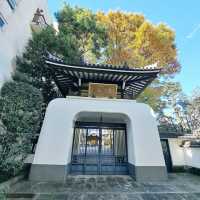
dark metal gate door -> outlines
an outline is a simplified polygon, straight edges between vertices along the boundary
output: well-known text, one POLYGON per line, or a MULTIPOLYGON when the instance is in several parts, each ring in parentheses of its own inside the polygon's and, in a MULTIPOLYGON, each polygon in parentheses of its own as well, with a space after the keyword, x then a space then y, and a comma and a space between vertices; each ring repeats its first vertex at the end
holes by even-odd
POLYGON ((71 172, 73 174, 128 174, 127 159, 127 155, 126 128, 121 128, 101 127, 76 127, 74 132, 73 147, 72 151, 71 172))
POLYGON ((161 140, 161 141, 163 152, 164 157, 166 166, 168 172, 172 172, 172 164, 170 151, 169 147, 168 140, 161 140))

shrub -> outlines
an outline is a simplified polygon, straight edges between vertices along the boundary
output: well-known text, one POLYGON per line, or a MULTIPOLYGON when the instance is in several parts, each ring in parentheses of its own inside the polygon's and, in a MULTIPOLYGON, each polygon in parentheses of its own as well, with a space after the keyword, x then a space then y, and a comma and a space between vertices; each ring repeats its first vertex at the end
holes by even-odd
POLYGON ((11 81, 10 82, 6 82, 3 86, 1 90, 1 94, 0 109, 1 119, 3 123, 6 127, 9 132, 16 133, 36 133, 38 130, 40 120, 41 116, 42 104, 43 100, 40 91, 29 84, 28 83, 11 81))
POLYGON ((22 170, 23 166, 23 162, 31 148, 30 141, 30 137, 38 131, 41 115, 42 105, 43 99, 40 91, 29 84, 24 82, 19 82, 11 81, 5 83, 1 89, 0 106, 0 169, 0 180, 4 180, 10 177, 14 176, 22 170))

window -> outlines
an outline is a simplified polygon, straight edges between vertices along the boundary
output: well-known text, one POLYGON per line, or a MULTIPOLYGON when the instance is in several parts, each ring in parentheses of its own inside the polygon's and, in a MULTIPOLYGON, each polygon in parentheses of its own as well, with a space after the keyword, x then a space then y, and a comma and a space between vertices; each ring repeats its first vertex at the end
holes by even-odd
POLYGON ((15 9, 17 4, 16 1, 17 0, 7 0, 8 3, 11 9, 14 10, 15 9))
POLYGON ((7 23, 6 22, 4 18, 1 14, 0 12, 0 29, 4 27, 3 26, 7 23))

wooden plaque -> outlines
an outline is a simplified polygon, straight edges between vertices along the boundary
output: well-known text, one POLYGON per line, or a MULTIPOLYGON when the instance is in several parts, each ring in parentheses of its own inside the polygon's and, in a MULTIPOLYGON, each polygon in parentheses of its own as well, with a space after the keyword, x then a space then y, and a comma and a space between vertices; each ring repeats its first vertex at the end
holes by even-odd
POLYGON ((101 99, 101 97, 116 98, 117 96, 117 85, 115 84, 109 84, 93 83, 89 83, 89 96, 92 97, 98 97, 96 98, 100 97, 101 99))

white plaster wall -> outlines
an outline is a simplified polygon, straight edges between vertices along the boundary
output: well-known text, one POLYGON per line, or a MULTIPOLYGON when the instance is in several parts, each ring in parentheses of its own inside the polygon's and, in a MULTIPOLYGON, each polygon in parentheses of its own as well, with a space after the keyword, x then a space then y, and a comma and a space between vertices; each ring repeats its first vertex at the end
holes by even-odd
POLYGON ((169 145, 171 156, 173 166, 183 166, 185 165, 184 156, 184 152, 183 148, 179 146, 180 139, 176 138, 174 139, 168 139, 169 145))
POLYGON ((16 55, 21 55, 22 51, 23 52, 28 40, 31 36, 31 29, 30 24, 32 20, 37 8, 44 9, 44 14, 48 22, 51 23, 51 19, 48 13, 48 9, 47 0, 17 0, 18 4, 14 11, 11 10, 6 0, 0 0, 0 12, 6 20, 6 23, 2 29, 0 29, 0 88, 3 82, 3 81, 10 77, 12 71, 15 66, 15 61, 16 55))
POLYGON ((82 97, 67 97, 66 99, 62 98, 56 99, 51 102, 48 107, 47 110, 42 128, 37 146, 33 164, 42 164, 65 165, 71 162, 71 154, 73 135, 73 121, 77 115, 77 113, 84 112, 96 112, 125 114, 129 120, 127 124, 128 128, 128 157, 130 163, 139 166, 165 166, 161 145, 160 141, 155 117, 150 107, 141 103, 137 103, 133 100, 107 99, 101 99, 82 97))
POLYGON ((200 170, 200 148, 184 148, 184 157, 186 166, 191 167, 199 168, 200 170))

